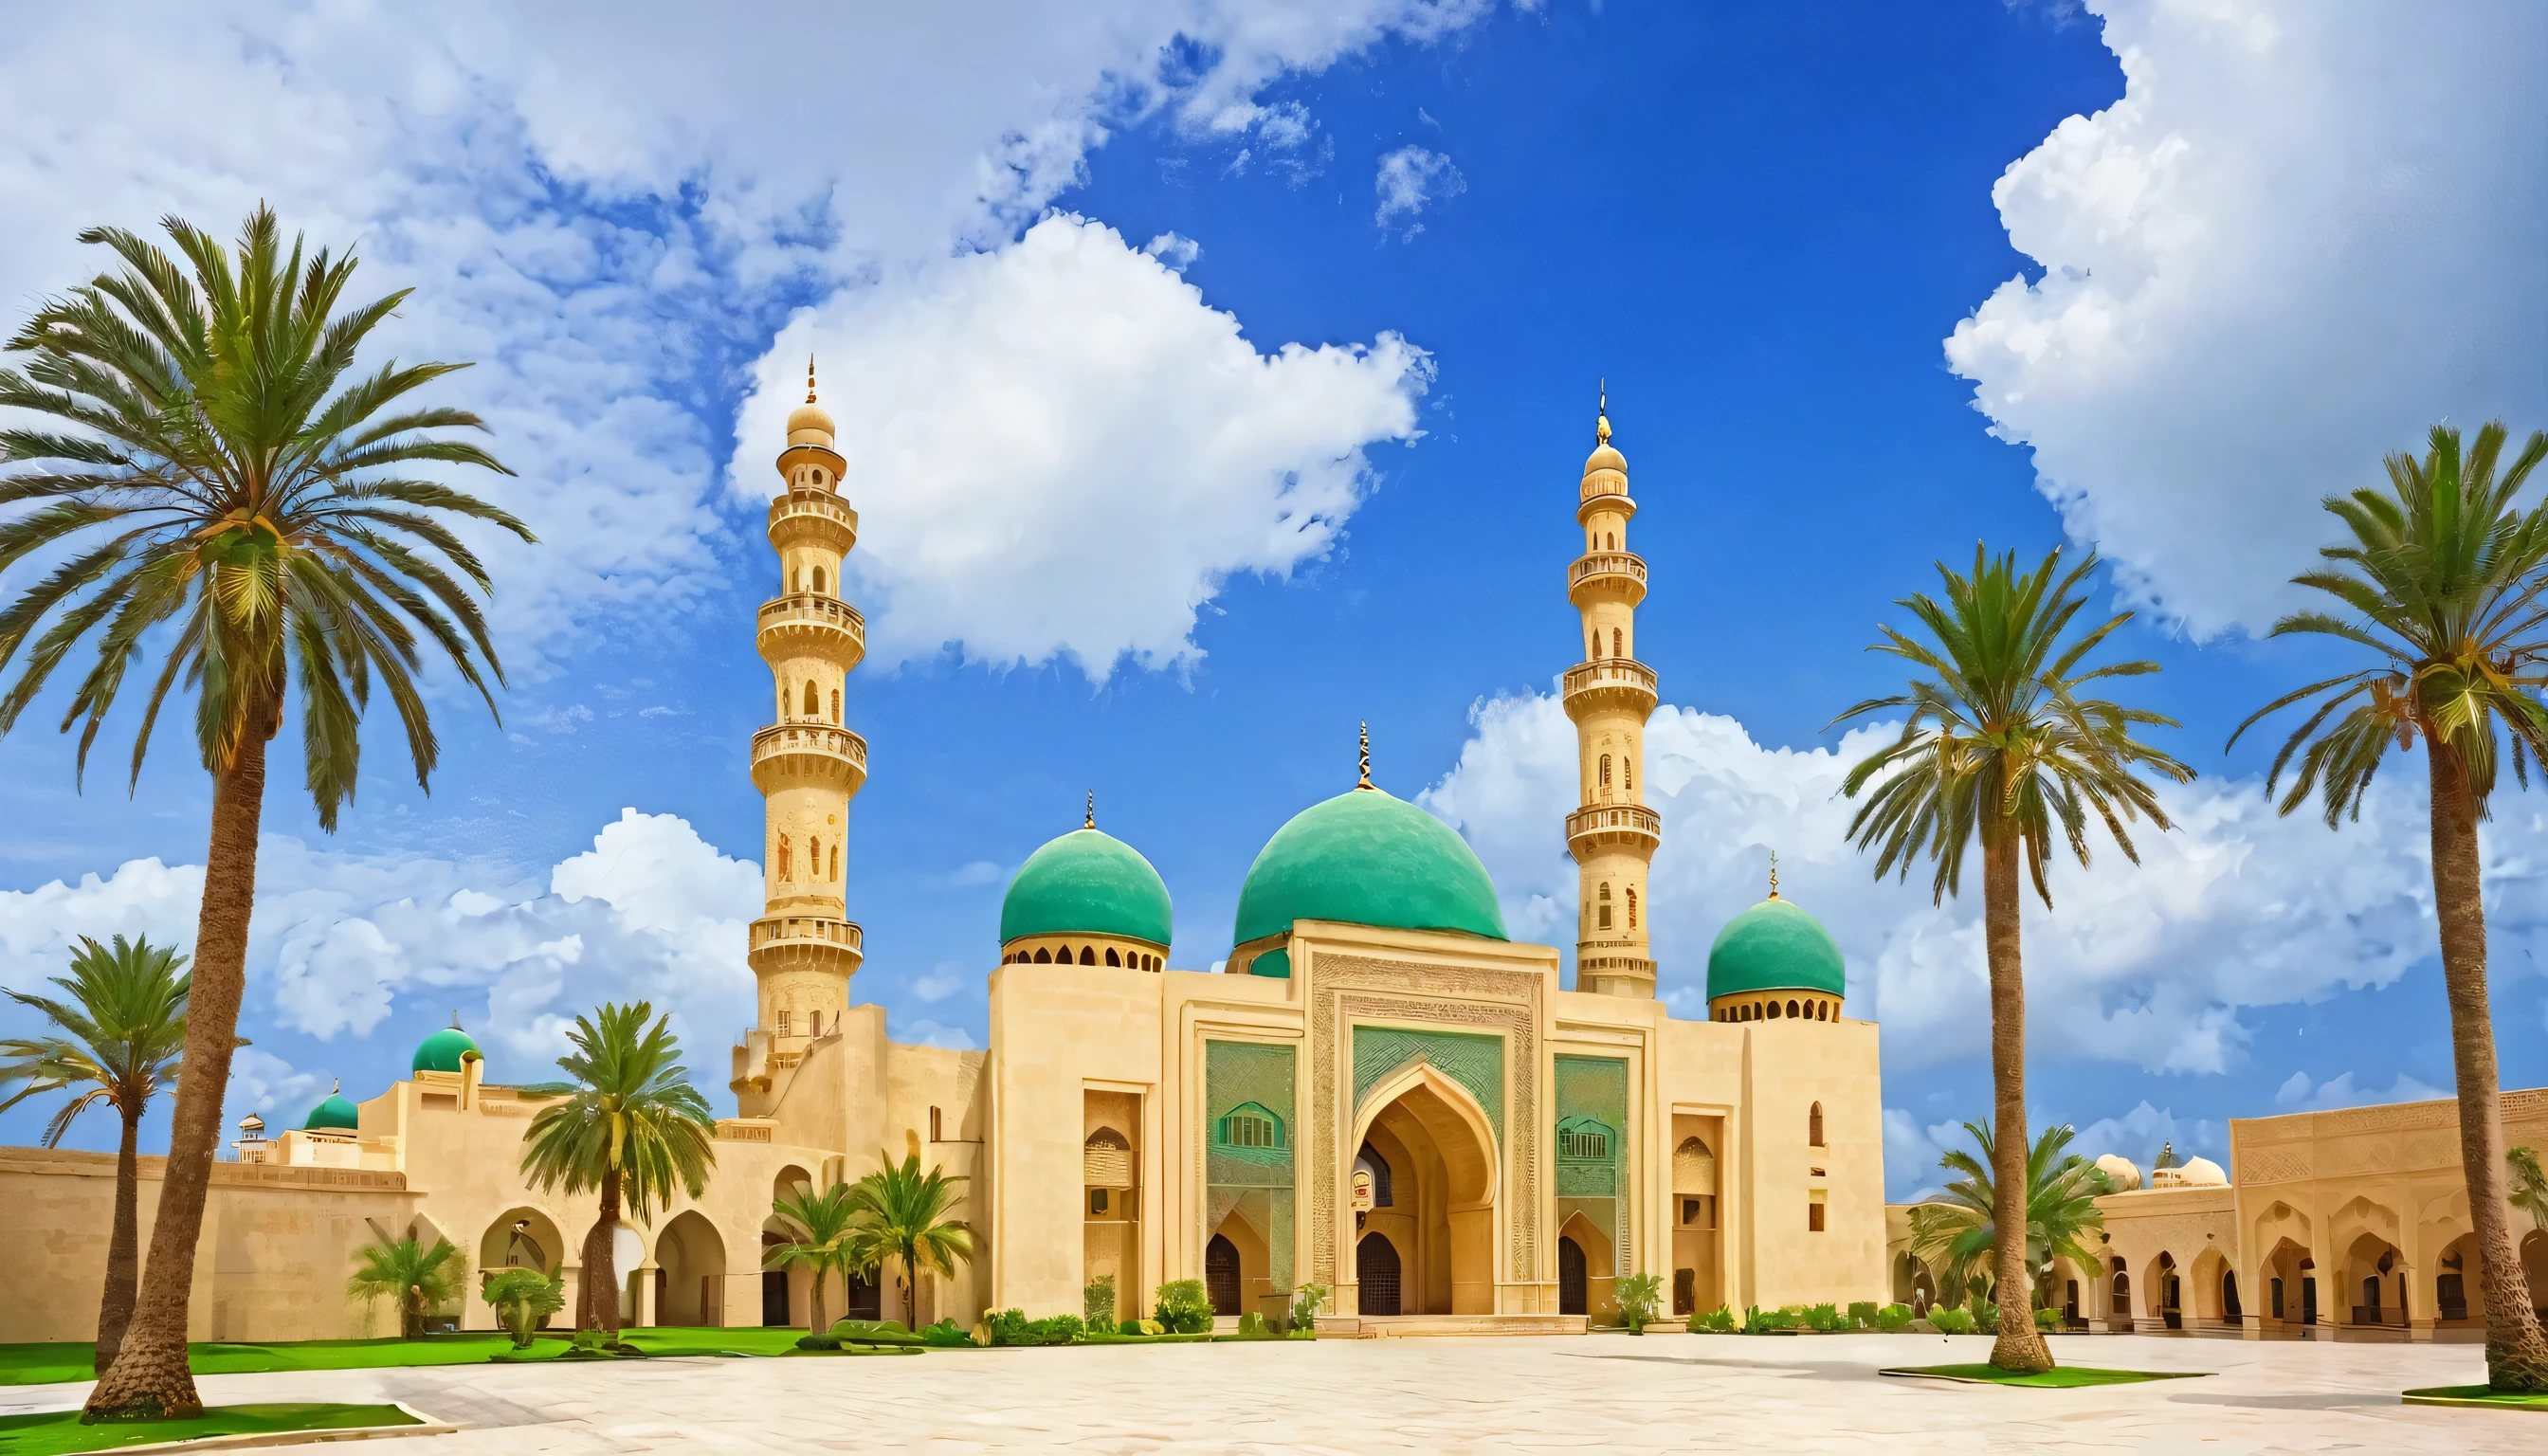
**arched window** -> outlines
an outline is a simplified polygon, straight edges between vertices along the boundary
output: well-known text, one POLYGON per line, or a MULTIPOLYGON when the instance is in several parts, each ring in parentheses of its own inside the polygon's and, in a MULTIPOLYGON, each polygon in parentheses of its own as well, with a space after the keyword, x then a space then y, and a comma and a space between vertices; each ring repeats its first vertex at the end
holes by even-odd
POLYGON ((1097 963, 1093 948, 1083 947, 1079 953, 1078 963, 1091 966, 1097 963))
POLYGON ((1246 1102, 1215 1121, 1215 1141, 1226 1147, 1279 1149, 1287 1146, 1283 1122, 1276 1114, 1256 1102, 1246 1102))
POLYGON ((790 580, 789 590, 791 593, 801 593, 804 590, 804 574, 800 567, 793 574, 790 580))
POLYGON ((792 859, 790 837, 783 833, 778 836, 777 853, 777 877, 782 882, 792 879, 792 859))
POLYGON ((1779 1015, 1779 1006, 1774 1000, 1767 1004, 1767 1019, 1776 1019, 1779 1015))
POLYGON ((1034 962, 1039 963, 1048 963, 1053 959, 1049 948, 1039 948, 1034 955, 1034 962))
POLYGON ((1599 884, 1596 908, 1596 928, 1604 930, 1611 929, 1612 918, 1610 887, 1606 881, 1599 884))
POLYGON ((785 1036, 790 1034, 791 1024, 791 1013, 786 1010, 781 1010, 776 1013, 776 1031, 778 1035, 785 1036))
POLYGON ((1808 1121, 1808 1142, 1811 1147, 1825 1147, 1823 1109, 1818 1101, 1811 1105, 1808 1121))
POLYGON ((1799 1014, 1799 1007, 1797 1002, 1791 999, 1786 1004, 1786 1015, 1790 1018, 1796 1018, 1799 1014))
POLYGON ((836 688, 831 691, 831 721, 835 726, 841 723, 841 690, 836 688))
POLYGON ((1628 791, 1634 791, 1634 757, 1622 755, 1623 788, 1628 791))
POLYGON ((1817 1005, 1817 1019, 1827 1022, 1833 1019, 1834 1009, 1834 1003, 1820 1001, 1817 1005))
POLYGON ((1590 1117, 1573 1117, 1560 1120, 1557 1130, 1560 1161, 1583 1161, 1607 1162, 1610 1158, 1612 1132, 1607 1126, 1590 1117))
POLYGON ((1638 926, 1637 892, 1633 887, 1628 887, 1625 891, 1626 922, 1628 930, 1635 930, 1638 926))
POLYGON ((841 879, 841 848, 840 843, 836 841, 831 853, 829 878, 836 883, 841 879))
POLYGON ((1117 950, 1111 947, 1105 952, 1104 963, 1109 966, 1121 966, 1121 959, 1117 950))
POLYGON ((1366 1141, 1359 1150, 1354 1168, 1356 1192, 1369 1191, 1369 1208, 1394 1208, 1393 1172, 1385 1157, 1366 1141))
POLYGON ((1609 533, 1606 539, 1607 548, 1614 551, 1617 549, 1617 539, 1615 533, 1609 533))
POLYGON ((819 837, 811 837, 809 841, 809 877, 818 880, 823 879, 824 869, 823 850, 819 837))
POLYGON ((808 718, 818 718, 821 711, 821 706, 818 685, 810 679, 804 686, 802 714, 808 718))
POLYGON ((1610 787, 1612 762, 1610 754, 1602 754, 1598 760, 1598 786, 1605 790, 1610 787))
POLYGON ((812 591, 816 593, 825 593, 827 578, 825 569, 817 564, 812 571, 812 591))
POLYGON ((1611 656, 1616 657, 1624 657, 1623 640, 1623 633, 1621 629, 1613 628, 1611 634, 1611 656))
POLYGON ((777 712, 782 721, 790 716, 793 699, 790 685, 783 678, 779 681, 777 688, 778 696, 777 712))

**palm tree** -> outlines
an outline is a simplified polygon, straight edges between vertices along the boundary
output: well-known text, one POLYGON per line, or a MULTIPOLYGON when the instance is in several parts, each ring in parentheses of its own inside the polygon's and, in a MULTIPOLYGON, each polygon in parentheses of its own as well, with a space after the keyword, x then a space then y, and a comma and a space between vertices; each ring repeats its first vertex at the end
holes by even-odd
POLYGON ((934 1166, 923 1174, 916 1150, 898 1164, 880 1150, 880 1168, 851 1185, 850 1200, 857 1222, 855 1268, 861 1272, 876 1271, 887 1257, 898 1260, 906 1282, 906 1325, 916 1328, 919 1275, 931 1269, 951 1276, 957 1261, 970 1263, 976 1253, 970 1228, 946 1216, 964 1201, 955 1186, 968 1180, 934 1166))
POLYGON ((2540 1157, 2536 1150, 2526 1145, 2508 1148, 2505 1159, 2512 1170, 2513 1190, 2506 1200, 2514 1207, 2530 1215, 2536 1229, 2548 1230, 2548 1171, 2543 1171, 2540 1157))
POLYGON ((137 1135, 151 1099, 175 1076, 187 1035, 188 977, 182 972, 187 957, 143 940, 129 943, 119 934, 109 949, 84 936, 70 962, 71 975, 51 978, 63 1000, 6 990, 8 997, 43 1014, 61 1035, 0 1040, 0 1085, 25 1084, 0 1104, 0 1112, 41 1093, 75 1092, 46 1126, 44 1146, 56 1147, 79 1114, 95 1104, 115 1107, 121 1121, 115 1201, 94 1366, 101 1374, 113 1364, 135 1308, 138 1283, 137 1195, 137 1135))
POLYGON ((449 1304, 457 1297, 464 1268, 460 1249, 438 1236, 428 1248, 414 1237, 366 1245, 355 1254, 359 1266, 346 1284, 347 1297, 371 1305, 386 1297, 398 1302, 403 1339, 422 1338, 424 1318, 432 1310, 449 1304))
POLYGON ((808 1186, 774 1201, 774 1213, 790 1228, 793 1236, 765 1250, 764 1267, 774 1269, 802 1267, 811 1271, 812 1289, 811 1331, 819 1333, 828 1328, 823 1302, 826 1278, 834 1269, 846 1278, 859 1271, 862 1260, 858 1237, 858 1213, 848 1185, 838 1183, 819 1195, 808 1186))
MULTIPOLYGON (((2030 1308, 2042 1280, 2056 1260, 2066 1258, 2082 1270, 2096 1267, 2098 1259, 2085 1236, 2103 1228, 2103 1215, 2094 1200, 2112 1189, 2107 1176, 2080 1154, 2066 1151, 2076 1130, 2066 1125, 2046 1130, 2026 1155, 2024 1265, 2030 1308)), ((1943 1197, 1914 1207, 1909 1213, 1912 1253, 1938 1272, 1943 1284, 1969 1290, 1977 1272, 1997 1268, 1996 1152, 1992 1128, 1969 1120, 1963 1124, 1980 1154, 1951 1148, 1940 1159, 1941 1168, 1962 1175, 1946 1186, 1943 1197)), ((2012 1305, 2005 1282, 1994 1290, 2005 1317, 2012 1305)))
POLYGON ((2548 434, 2534 432, 2508 469, 2497 470, 2508 432, 2499 420, 2483 426, 2464 455, 2458 430, 2434 425, 2422 461, 2401 451, 2386 458, 2391 491, 2366 488, 2324 501, 2352 538, 2320 550, 2328 566, 2293 580, 2335 598, 2345 611, 2305 610, 2282 617, 2269 634, 2330 636, 2376 654, 2373 665, 2287 692, 2250 716, 2230 739, 2285 706, 2320 699, 2275 755, 2267 792, 2298 756, 2298 771, 2277 808, 2289 815, 2318 790, 2329 829, 2359 815, 2364 796, 2390 750, 2424 744, 2428 776, 2431 866, 2444 985, 2451 1018, 2463 1169, 2483 1267, 2490 1384, 2497 1390, 2548 1393, 2548 1345, 2524 1280, 2505 1205, 2504 1149, 2491 1010, 2478 826, 2499 783, 2499 726, 2509 739, 2515 778, 2524 782, 2533 756, 2548 764, 2548 707, 2538 695, 2548 677, 2548 503, 2522 510, 2515 499, 2548 450, 2548 434))
POLYGON ((53 564, 0 612, 0 670, 33 641, 23 670, 0 697, 0 735, 7 732, 81 639, 95 638, 96 658, 74 688, 60 727, 79 725, 78 770, 134 668, 148 677, 130 767, 136 783, 160 708, 179 682, 195 694, 194 739, 213 783, 210 836, 194 956, 195 997, 174 1107, 170 1147, 141 1296, 116 1363, 92 1390, 86 1410, 97 1418, 190 1417, 202 1409, 186 1364, 187 1305, 241 994, 269 743, 284 723, 297 675, 306 784, 328 831, 357 780, 359 721, 376 682, 396 705, 420 784, 438 754, 417 673, 419 636, 494 707, 486 678, 503 679, 480 609, 456 575, 485 592, 488 573, 440 515, 466 516, 532 539, 512 515, 445 485, 402 475, 410 466, 504 469, 479 446, 433 432, 482 426, 473 413, 410 404, 407 397, 461 365, 391 363, 357 376, 354 356, 407 292, 339 310, 355 260, 283 247, 275 215, 262 207, 247 219, 234 250, 173 217, 164 223, 183 262, 124 228, 92 228, 81 240, 108 245, 125 265, 42 306, 6 348, 28 357, 23 369, 0 369, 0 409, 48 416, 59 429, 0 428, 0 456, 25 470, 0 480, 0 505, 29 507, 0 523, 0 573, 31 559, 53 564))
MULTIPOLYGON (((2024 1001, 2019 873, 2021 858, 2037 896, 2050 906, 2048 866, 2063 845, 2082 865, 2089 861, 2088 818, 2093 811, 2129 861, 2138 859, 2125 824, 2145 815, 2163 832, 2170 824, 2142 771, 2182 783, 2194 771, 2133 737, 2136 727, 2175 725, 2162 715, 2077 694, 2091 682, 2157 672, 2155 662, 2131 661, 2082 670, 2083 661, 2132 614, 2122 613, 2077 637, 2064 637, 2084 601, 2075 592, 2097 564, 2093 555, 2056 581, 2061 552, 2056 548, 2032 572, 2019 572, 2013 552, 1994 559, 1978 546, 1970 578, 1938 565, 1947 600, 1916 594, 1900 600, 1935 640, 1934 646, 1888 627, 1870 650, 1894 655, 1935 677, 1913 680, 1904 693, 1860 702, 1833 724, 1896 708, 1909 710, 1897 740, 1854 766, 1843 784, 1849 797, 1872 787, 1850 830, 1860 847, 1878 851, 1874 873, 1907 875, 1923 854, 1935 864, 1934 901, 1957 892, 1968 846, 1981 851, 1992 1040, 1996 1224, 2020 1222, 2025 1180, 2024 1001)), ((2052 1368, 2051 1352, 2030 1321, 2002 1320, 1990 1363, 2017 1372, 2052 1368)), ((2028 1288, 2023 1242, 2011 1239, 1997 1248, 1995 1281, 2001 1289, 2028 1288)))
POLYGON ((654 1008, 643 1000, 630 1004, 605 1003, 566 1034, 576 1051, 557 1062, 580 1086, 574 1094, 540 1108, 526 1131, 520 1167, 539 1190, 562 1186, 568 1197, 598 1189, 599 1213, 584 1243, 578 1295, 578 1329, 596 1328, 616 1336, 621 1320, 613 1242, 623 1204, 642 1223, 679 1188, 694 1199, 702 1192, 714 1162, 712 1113, 690 1083, 667 1015, 646 1026, 654 1008))
POLYGON ((532 1268, 507 1268, 490 1277, 481 1294, 510 1334, 516 1348, 529 1348, 542 1321, 563 1309, 562 1279, 532 1268))

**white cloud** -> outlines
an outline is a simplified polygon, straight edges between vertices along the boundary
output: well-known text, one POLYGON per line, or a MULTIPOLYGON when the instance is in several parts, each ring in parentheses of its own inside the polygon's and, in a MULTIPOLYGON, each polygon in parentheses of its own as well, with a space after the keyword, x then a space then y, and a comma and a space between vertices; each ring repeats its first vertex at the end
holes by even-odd
POLYGON ((2315 1086, 2306 1071, 2296 1071, 2276 1090, 2275 1107, 2286 1112, 2316 1111, 2448 1098, 2452 1094, 2428 1085, 2401 1071, 2387 1091, 2355 1087, 2354 1073, 2349 1070, 2315 1086))
MULTIPOLYGON (((2055 869, 2053 911, 2028 900, 2025 923, 2031 1055, 2118 1061, 2156 1071, 2217 1072, 2240 1064, 2248 1036, 2245 1009, 2322 999, 2348 988, 2387 984, 2436 953, 2419 784, 2383 778, 2367 797, 2361 820, 2333 833, 2312 814, 2278 818, 2252 778, 2161 788, 2175 831, 2139 833, 2140 866, 2100 843, 2091 868, 2055 869)), ((1851 1014, 1881 1020, 1888 1065, 1902 1070, 1980 1053, 1986 1045, 1986 983, 1977 883, 1938 908, 1924 876, 1879 882, 1845 836, 1853 804, 1837 793, 1846 769, 1897 729, 1885 724, 1849 733, 1834 749, 1768 749, 1728 718, 1665 705, 1647 726, 1647 796, 1665 822, 1649 895, 1663 991, 1679 1015, 1702 1014, 1706 948, 1726 920, 1765 895, 1768 851, 1778 852, 1783 893, 1828 924, 1848 957, 1851 1014)), ((1497 879, 1513 934, 1565 947, 1573 940, 1577 879, 1554 830, 1576 798, 1575 733, 1555 697, 1533 694, 1479 703, 1458 765, 1421 802, 1463 831, 1497 879)), ((2548 941, 2548 896, 2542 889, 2548 819, 2504 811, 2484 830, 2495 961, 2509 975, 2548 941)))
POLYGON ((959 961, 947 960, 938 962, 911 982, 911 991, 925 1003, 934 1003, 943 1000, 962 989, 977 973, 959 961))
POLYGON ((232 1055, 230 1078, 224 1105, 225 1118, 253 1111, 267 1116, 266 1121, 277 1129, 287 1125, 272 1113, 296 1121, 316 1104, 330 1079, 321 1073, 300 1071, 283 1059, 252 1046, 236 1049, 232 1055))
POLYGON ((2161 1149, 2171 1145, 2179 1160, 2201 1155, 2226 1163, 2228 1156, 2227 1125, 2210 1119, 2178 1120, 2170 1110, 2159 1110, 2144 1099, 2123 1116, 2103 1119, 2078 1130, 2070 1148, 2091 1160, 2110 1153, 2121 1155, 2143 1170, 2144 1185, 2161 1149))
POLYGON ((891 1038, 902 1045, 960 1050, 976 1049, 976 1045, 966 1029, 923 1018, 898 1023, 890 1028, 891 1038))
POLYGON ((1172 271, 1181 274, 1200 256, 1201 248, 1198 240, 1170 231, 1155 235, 1141 250, 1146 254, 1155 258, 1172 271))
POLYGON ((1061 215, 1038 223, 1015 246, 933 264, 904 287, 841 296, 785 328, 738 421, 734 474, 739 498, 764 500, 772 490, 771 466, 807 353, 820 355, 824 405, 835 414, 863 538, 850 561, 853 593, 867 613, 870 656, 886 664, 926 657, 955 641, 969 661, 1008 666, 1066 659, 1103 681, 1126 656, 1144 668, 1180 664, 1200 654, 1190 636, 1202 606, 1232 573, 1283 575, 1326 555, 1366 488, 1367 444, 1417 435, 1415 401, 1431 377, 1428 357, 1392 333, 1364 345, 1289 346, 1259 354, 1232 316, 1207 307, 1196 288, 1102 225, 1061 215))
POLYGON ((2125 98, 2094 117, 2070 117, 2001 178, 1992 193, 2013 244, 2047 270, 2038 283, 2004 283, 1945 344, 2000 436, 2033 447, 2040 488, 2062 508, 2069 531, 2116 559, 2124 588, 2205 635, 2234 626, 2259 633, 2299 596, 2286 583, 2334 531, 2320 498, 2381 482, 2383 453, 2413 448, 2437 419, 2470 427, 2500 414, 2521 431, 2548 423, 2539 339, 2547 335, 2548 136, 2532 106, 2534 58, 2548 51, 2548 8, 2523 0, 2430 6, 2333 5, 2301 0, 2094 0, 2128 80, 2125 98))
POLYGON ((1447 156, 1411 143, 1381 156, 1374 184, 1380 202, 1374 220, 1384 232, 1403 227, 1401 237, 1410 238, 1424 229, 1419 217, 1428 206, 1464 192, 1466 182, 1447 156))

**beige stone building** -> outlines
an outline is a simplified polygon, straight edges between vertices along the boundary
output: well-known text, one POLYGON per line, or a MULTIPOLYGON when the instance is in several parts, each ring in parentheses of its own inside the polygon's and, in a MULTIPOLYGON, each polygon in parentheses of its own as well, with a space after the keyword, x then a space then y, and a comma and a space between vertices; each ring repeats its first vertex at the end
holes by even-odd
MULTIPOLYGON (((2459 1146, 2456 1102, 2440 1100, 2230 1121, 2230 1169, 2202 1158, 2148 1172, 2112 1153, 2097 1159, 2119 1190, 2098 1200, 2106 1222, 2096 1269, 2057 1263, 2051 1293, 2076 1327, 2113 1332, 2182 1332, 2230 1337, 2363 1340, 2482 1340, 2484 1270, 2476 1253, 2459 1146)), ((2548 1150, 2548 1089, 2502 1094, 2505 1142, 2548 1150)), ((2548 1299, 2548 1235, 2526 1213, 2509 1209, 2527 1283, 2535 1298, 2548 1299)), ((1909 1301, 1936 1284, 1910 1254, 1902 1209, 1889 1224, 1895 1297, 1909 1301)))
MULTIPOLYGON (((1625 539, 1635 508, 1605 415, 1580 481, 1582 552, 1566 579, 1588 653, 1562 685, 1582 745, 1580 803, 1559 826, 1584 878, 1573 989, 1557 948, 1510 941, 1488 873, 1456 832, 1373 782, 1366 743, 1360 780, 1282 825, 1247 871, 1226 953, 1211 971, 1169 967, 1173 906, 1152 864, 1087 817, 1024 863, 1007 891, 989 986, 989 1049, 959 1052, 890 1043, 883 1010, 852 995, 864 949, 842 878, 850 801, 867 774, 865 744, 844 721, 845 682, 864 654, 864 621, 837 593, 859 522, 838 491, 844 464, 810 384, 790 419, 769 521, 781 592, 760 610, 759 651, 774 673, 775 721, 753 740, 750 776, 767 803, 766 905, 746 948, 759 989, 755 1026, 731 1056, 738 1116, 719 1123, 712 1185, 619 1235, 631 1317, 642 1323, 802 1323, 805 1282, 760 1272, 775 1191, 859 1177, 884 1148, 962 1174, 982 1257, 952 1280, 924 1280, 920 1318, 1080 1313, 1089 1283, 1113 1275, 1120 1318, 1143 1313, 1161 1281, 1201 1279, 1221 1315, 1282 1314, 1301 1285, 1325 1287, 1324 1334, 1573 1330, 1612 1315, 1621 1276, 1656 1274, 1667 1312, 1876 1299, 1886 1282, 1876 1027, 1844 1017, 1845 968, 1824 927, 1777 892, 1725 927, 1709 953, 1707 1020, 1680 1020, 1657 997, 1645 893, 1661 820, 1644 802, 1642 737, 1657 679, 1632 653, 1648 568, 1625 539)), ((255 1339, 345 1333, 353 1320, 335 1294, 356 1246, 410 1229, 449 1236, 481 1272, 514 1264, 573 1270, 592 1207, 531 1195, 514 1171, 527 1116, 563 1088, 496 1085, 475 1046, 455 1028, 418 1047, 411 1076, 359 1105, 335 1096, 279 1139, 250 1135, 220 1175, 197 1305, 199 1335, 255 1339)), ((46 1298, 9 1307, 0 1339, 85 1338, 104 1256, 105 1159, 0 1153, 0 1239, 35 1262, 46 1298)), ((851 1310, 877 1311, 879 1291, 860 1286, 851 1310)))

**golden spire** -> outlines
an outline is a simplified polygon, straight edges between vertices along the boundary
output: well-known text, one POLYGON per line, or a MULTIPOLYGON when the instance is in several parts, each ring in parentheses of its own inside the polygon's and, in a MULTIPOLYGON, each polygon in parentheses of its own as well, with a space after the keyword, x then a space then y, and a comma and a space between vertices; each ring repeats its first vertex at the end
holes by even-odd
POLYGON ((1596 445, 1605 445, 1609 442, 1612 432, 1610 424, 1606 417, 1606 377, 1600 381, 1598 404, 1596 408, 1596 445))
POLYGON ((1094 794, 1092 789, 1088 794, 1086 812, 1083 828, 1093 830, 1095 826, 1094 821, 1094 794))
POLYGON ((341 1078, 331 1078, 331 1096, 338 1095, 341 1093, 341 1078))
POLYGON ((1771 850, 1770 855, 1770 888, 1769 899, 1774 900, 1779 899, 1775 850, 1771 850))
POLYGON ((1356 790, 1376 790, 1376 785, 1371 781, 1370 771, 1371 765, 1368 726, 1366 721, 1361 724, 1359 755, 1359 780, 1356 785, 1356 790))
POLYGON ((809 352, 806 404, 816 404, 815 371, 815 356, 809 352))

